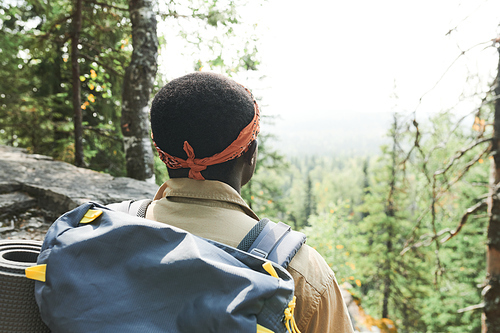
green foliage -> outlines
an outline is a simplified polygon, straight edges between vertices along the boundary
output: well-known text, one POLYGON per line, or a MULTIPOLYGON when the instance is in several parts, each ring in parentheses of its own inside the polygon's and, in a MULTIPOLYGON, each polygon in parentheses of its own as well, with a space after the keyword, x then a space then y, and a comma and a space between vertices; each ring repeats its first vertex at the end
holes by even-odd
MULTIPOLYGON (((42 2, 27 0, 17 6, 3 5, 0 13, 3 23, 0 43, 2 51, 6 56, 2 62, 2 76, 9 80, 0 82, 2 94, 2 109, 0 141, 7 144, 28 148, 32 152, 49 155, 64 161, 73 162, 74 154, 72 95, 71 68, 69 58, 71 23, 72 2, 62 0, 51 2, 50 6, 42 2)), ((81 37, 80 82, 82 88, 85 160, 90 168, 124 176, 123 151, 119 127, 120 109, 121 76, 130 52, 121 47, 128 39, 129 30, 126 13, 113 8, 85 2, 81 37)))
MULTIPOLYGON (((230 76, 241 71, 256 70, 260 62, 258 55, 258 39, 257 26, 256 22, 248 23, 242 18, 240 7, 246 6, 250 2, 244 2, 213 0, 193 0, 189 1, 170 1, 166 3, 160 3, 160 17, 168 24, 170 29, 177 30, 179 35, 188 43, 181 52, 187 56, 194 59, 193 67, 196 71, 204 69, 217 70, 230 76), (176 20, 173 24, 172 18, 176 20)), ((262 1, 253 2, 254 6, 262 1)))
MULTIPOLYGON (((390 132, 397 142, 393 147, 382 147, 381 156, 370 160, 366 169, 362 160, 311 159, 294 161, 293 166, 303 166, 293 177, 305 174, 308 163, 315 166, 310 169, 311 179, 316 182, 314 195, 317 213, 308 219, 309 227, 303 229, 308 236, 308 242, 322 254, 335 272, 339 281, 361 300, 365 312, 375 318, 382 318, 385 300, 387 304, 387 316, 396 323, 399 332, 480 332, 480 311, 457 311, 481 302, 480 287, 485 277, 485 233, 487 218, 482 212, 470 217, 458 235, 446 242, 441 243, 458 225, 467 209, 480 201, 487 193, 488 173, 487 157, 483 154, 487 144, 472 147, 474 142, 491 134, 477 116, 473 128, 458 123, 452 115, 444 113, 422 122, 418 126, 403 124, 390 132), (413 146, 418 129, 418 146, 413 146), (438 231, 443 231, 440 237, 433 237, 438 231)), ((302 201, 307 190, 306 181, 304 175, 300 184, 295 183, 289 187, 289 193, 302 193, 302 201)), ((491 110, 483 109, 480 116, 486 118, 491 110)))
POLYGON ((351 205, 340 202, 335 204, 330 204, 330 211, 321 213, 311 217, 309 221, 310 225, 302 230, 307 236, 307 243, 318 251, 325 259, 335 273, 339 283, 349 282, 361 287, 360 272, 353 260, 352 252, 357 246, 353 239, 355 228, 353 228, 353 217, 350 212, 351 205))
POLYGON ((169 179, 168 171, 166 165, 161 160, 157 154, 155 154, 154 157, 154 162, 155 180, 157 185, 162 185, 163 183, 169 179))
MULTIPOLYGON (((258 155, 256 167, 254 175, 248 184, 242 188, 242 196, 252 209, 260 216, 276 220, 286 220, 286 216, 284 213, 286 210, 285 204, 286 204, 284 189, 286 185, 285 179, 280 176, 284 173, 288 171, 289 166, 282 155, 272 148, 271 142, 276 138, 272 134, 260 133, 258 140, 258 155)), ((267 117, 263 117, 262 120, 264 122, 273 120, 267 117)))
MULTIPOLYGON (((480 287, 485 275, 485 233, 487 218, 483 211, 472 214, 457 236, 442 243, 458 225, 467 209, 484 199, 488 191, 489 159, 486 152, 488 143, 473 144, 491 135, 492 128, 487 125, 493 117, 491 107, 485 105, 475 114, 460 120, 449 113, 442 113, 419 123, 404 123, 389 132, 396 144, 381 149, 380 157, 371 159, 340 156, 304 157, 288 160, 272 147, 273 136, 262 133, 259 139, 259 158, 254 178, 242 191, 242 196, 259 215, 289 223, 308 234, 308 243, 322 254, 342 284, 361 300, 366 312, 377 318, 381 317, 387 303, 387 316, 394 320, 400 332, 480 332, 480 311, 456 311, 481 302, 480 287)), ((26 0, 15 4, 0 2, 0 143, 27 148, 32 152, 50 155, 60 160, 73 162, 74 154, 71 68, 69 58, 72 2, 65 0, 46 2, 26 0)), ((119 176, 125 175, 120 119, 122 76, 130 55, 130 25, 125 0, 119 0, 108 6, 85 0, 81 38, 80 58, 85 160, 89 167, 119 176)), ((160 17, 180 23, 181 34, 191 46, 196 70, 217 68, 231 75, 240 70, 254 70, 259 64, 255 31, 241 32, 241 19, 234 1, 172 1, 160 4, 160 17)), ((155 172, 158 185, 168 179, 167 169, 155 156, 155 172)), ((155 88, 163 86, 165 79, 158 77, 155 88)))

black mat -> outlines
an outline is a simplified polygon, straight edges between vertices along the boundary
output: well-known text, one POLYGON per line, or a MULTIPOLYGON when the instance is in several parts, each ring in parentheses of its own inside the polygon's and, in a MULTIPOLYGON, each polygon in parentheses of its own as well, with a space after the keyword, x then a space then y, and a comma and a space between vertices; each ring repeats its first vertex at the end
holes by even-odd
POLYGON ((36 265, 36 260, 40 251, 42 242, 27 240, 0 240, 0 332, 7 332, 11 333, 16 332, 22 333, 34 332, 39 333, 50 332, 46 325, 42 322, 34 296, 34 283, 36 282, 25 277, 25 268, 36 265))

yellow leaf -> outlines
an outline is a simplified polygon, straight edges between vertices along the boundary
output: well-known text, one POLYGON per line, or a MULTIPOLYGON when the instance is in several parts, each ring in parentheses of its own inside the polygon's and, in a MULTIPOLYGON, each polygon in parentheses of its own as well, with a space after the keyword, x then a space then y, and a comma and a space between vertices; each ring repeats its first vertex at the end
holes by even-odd
POLYGON ((94 90, 95 86, 93 84, 89 84, 89 88, 92 90, 94 90))
POLYGON ((479 159, 478 161, 479 163, 483 163, 483 159, 479 159))
POLYGON ((273 201, 272 200, 268 200, 267 202, 268 204, 272 204, 273 201))
POLYGON ((82 104, 81 107, 81 109, 85 110, 86 109, 86 105, 84 104, 82 104))
POLYGON ((333 214, 334 212, 333 208, 332 210, 331 208, 330 213, 333 214))
POLYGON ((328 245, 328 247, 331 251, 332 247, 333 249, 332 245, 328 245))
POLYGON ((358 279, 356 279, 355 282, 358 287, 362 286, 361 285, 361 281, 358 279))
POLYGON ((339 249, 343 249, 344 247, 344 246, 340 244, 335 246, 337 247, 335 248, 339 249))
POLYGON ((94 69, 92 69, 90 70, 91 76, 91 78, 95 79, 97 76, 97 75, 94 69))
POLYGON ((466 269, 464 267, 460 267, 460 271, 464 271, 466 269))
POLYGON ((68 58, 63 58, 63 61, 66 62, 68 61, 68 58))
POLYGON ((354 277, 352 276, 349 277, 350 280, 354 280, 354 277))
POLYGON ((256 198, 253 196, 251 196, 251 200, 254 200, 256 198))
POLYGON ((347 257, 348 256, 350 255, 350 251, 349 253, 348 251, 344 253, 347 257))
POLYGON ((124 49, 125 45, 123 44, 119 47, 122 49, 124 49))

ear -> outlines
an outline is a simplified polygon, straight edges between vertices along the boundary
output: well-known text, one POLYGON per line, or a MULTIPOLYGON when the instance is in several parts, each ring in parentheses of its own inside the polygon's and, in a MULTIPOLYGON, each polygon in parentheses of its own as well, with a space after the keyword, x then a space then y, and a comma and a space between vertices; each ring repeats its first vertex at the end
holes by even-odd
POLYGON ((255 139, 250 145, 248 150, 242 156, 244 164, 243 163, 241 182, 241 186, 245 185, 250 180, 254 173, 257 161, 258 149, 258 143, 255 139))
POLYGON ((257 140, 254 140, 250 145, 246 153, 245 151, 244 157, 245 163, 251 166, 256 163, 258 146, 257 140))

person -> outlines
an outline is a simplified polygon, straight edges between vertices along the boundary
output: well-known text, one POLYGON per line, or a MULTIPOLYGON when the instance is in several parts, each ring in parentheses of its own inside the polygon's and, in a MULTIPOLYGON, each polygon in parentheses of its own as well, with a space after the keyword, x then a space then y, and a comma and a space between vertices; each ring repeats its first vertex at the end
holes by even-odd
MULTIPOLYGON (((178 227, 198 236, 236 247, 259 219, 240 196, 241 188, 250 180, 254 172, 257 159, 260 110, 250 91, 241 85, 222 75, 212 73, 196 72, 170 81, 156 95, 152 103, 151 112, 152 139, 161 159, 167 166, 170 179, 161 186, 146 212, 146 218, 178 227)), ((321 256, 308 245, 303 245, 297 253, 287 268, 294 280, 297 299, 295 318, 301 333, 353 332, 352 325, 338 285, 333 272, 321 256)))

